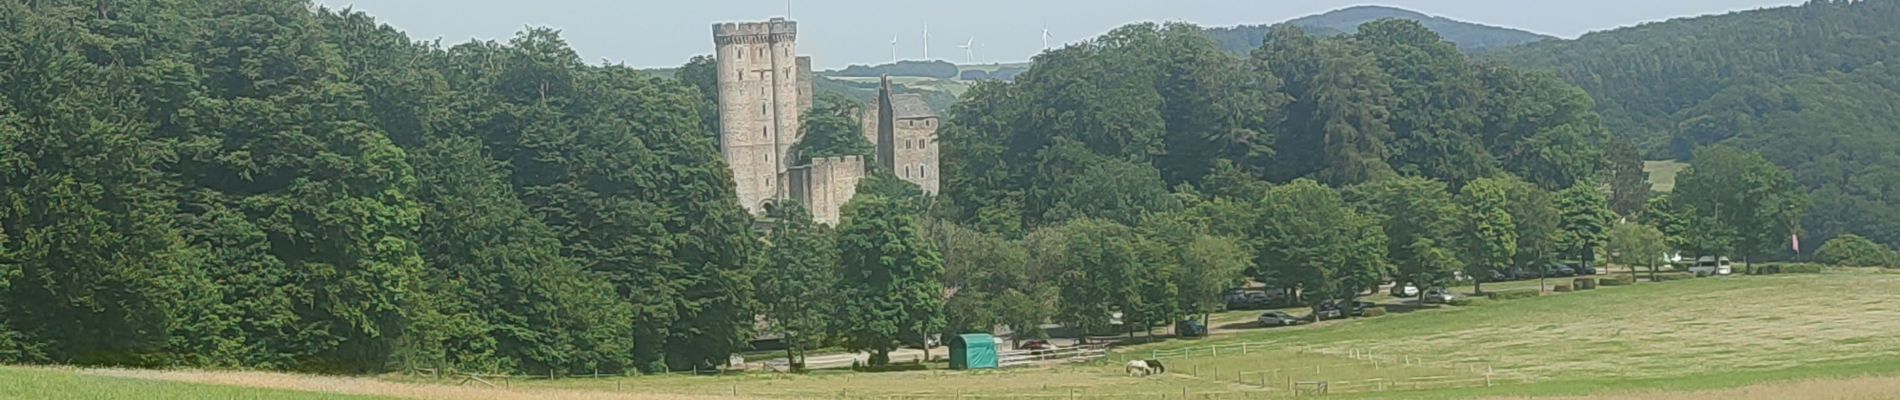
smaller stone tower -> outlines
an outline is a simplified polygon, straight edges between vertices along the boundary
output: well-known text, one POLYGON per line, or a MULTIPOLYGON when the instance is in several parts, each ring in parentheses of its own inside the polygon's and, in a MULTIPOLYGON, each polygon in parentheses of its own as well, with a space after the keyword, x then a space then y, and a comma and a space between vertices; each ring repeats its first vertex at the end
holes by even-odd
POLYGON ((893 94, 888 76, 882 79, 877 99, 867 109, 865 123, 867 140, 875 144, 878 166, 903 180, 916 184, 927 193, 936 194, 939 188, 939 150, 937 140, 940 119, 921 96, 916 94, 893 94))

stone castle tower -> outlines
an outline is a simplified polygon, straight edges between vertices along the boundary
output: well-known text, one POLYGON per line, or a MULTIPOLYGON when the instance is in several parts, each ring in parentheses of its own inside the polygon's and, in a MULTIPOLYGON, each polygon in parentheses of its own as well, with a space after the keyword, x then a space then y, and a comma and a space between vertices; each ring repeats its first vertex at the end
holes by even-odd
POLYGON ((789 161, 785 156, 798 139, 799 126, 804 104, 810 104, 802 95, 796 45, 797 27, 796 22, 775 18, 767 22, 714 24, 713 31, 716 48, 717 96, 720 124, 719 145, 733 173, 738 199, 747 210, 755 214, 762 214, 766 203, 786 198, 788 192, 783 186, 789 161))
MULTIPOLYGON (((858 183, 867 175, 863 159, 855 156, 817 158, 804 165, 793 165, 790 150, 802 137, 802 117, 813 105, 813 76, 810 58, 796 55, 797 22, 776 18, 766 22, 713 24, 718 82, 719 146, 733 174, 737 196, 743 207, 755 215, 762 215, 770 204, 786 200, 798 201, 811 211, 814 222, 838 224, 842 206, 854 197, 858 183)), ((879 167, 934 194, 938 191, 938 152, 935 140, 939 119, 919 94, 893 94, 888 76, 864 116, 865 135, 876 147, 879 167)))
POLYGON ((939 192, 939 152, 937 142, 937 133, 940 121, 938 115, 930 108, 921 95, 913 94, 893 94, 889 77, 884 77, 880 83, 880 89, 876 99, 867 106, 863 123, 866 139, 876 146, 876 157, 879 167, 904 180, 915 184, 931 195, 939 192))

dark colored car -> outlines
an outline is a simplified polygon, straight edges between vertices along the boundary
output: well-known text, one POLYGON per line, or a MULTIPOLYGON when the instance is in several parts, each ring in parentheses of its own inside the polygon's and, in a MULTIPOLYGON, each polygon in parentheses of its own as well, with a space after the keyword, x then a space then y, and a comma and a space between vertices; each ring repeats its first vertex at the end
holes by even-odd
POLYGON ((1228 293, 1225 299, 1226 309, 1231 310, 1250 310, 1266 308, 1272 305, 1274 299, 1271 295, 1262 292, 1244 291, 1237 291, 1228 293))
POLYGON ((1434 288, 1426 291, 1423 295, 1423 301, 1428 304, 1438 304, 1447 303, 1456 298, 1449 290, 1442 288, 1434 288))
POLYGON ((1185 320, 1177 323, 1175 327, 1176 334, 1180 337, 1205 337, 1208 333, 1206 326, 1199 321, 1193 320, 1185 320))
POLYGON ((1375 303, 1360 301, 1354 301, 1350 302, 1329 300, 1319 303, 1313 307, 1313 315, 1309 318, 1318 321, 1328 319, 1334 319, 1346 317, 1358 317, 1363 316, 1365 309, 1377 307, 1375 303))
POLYGON ((1495 271, 1490 282, 1504 282, 1536 278, 1536 273, 1515 268, 1505 270, 1495 271))
POLYGON ((1379 306, 1375 303, 1363 301, 1354 301, 1354 302, 1342 304, 1346 314, 1353 317, 1363 317, 1366 309, 1377 307, 1379 306))
POLYGON ((1258 319, 1259 323, 1263 326, 1290 326, 1299 324, 1300 320, 1287 313, 1280 311, 1268 311, 1261 314, 1258 319))
POLYGON ((1040 339, 1031 339, 1023 342, 1019 349, 1026 350, 1031 350, 1032 354, 1041 354, 1054 349, 1054 346, 1046 340, 1040 339))
POLYGON ((1575 269, 1569 266, 1561 264, 1552 264, 1547 271, 1547 277, 1571 277, 1576 275, 1577 273, 1575 269))
POLYGON ((1582 276, 1589 276, 1598 275, 1599 273, 1597 269, 1591 266, 1585 265, 1580 265, 1575 267, 1577 275, 1582 276))
POLYGON ((1328 300, 1312 306, 1312 311, 1308 318, 1315 322, 1322 321, 1328 319, 1335 319, 1344 317, 1344 312, 1335 301, 1328 300))

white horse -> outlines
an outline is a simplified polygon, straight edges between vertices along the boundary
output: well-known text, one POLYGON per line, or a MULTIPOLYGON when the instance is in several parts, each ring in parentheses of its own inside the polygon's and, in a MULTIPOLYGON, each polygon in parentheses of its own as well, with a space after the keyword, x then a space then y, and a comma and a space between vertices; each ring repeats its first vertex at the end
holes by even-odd
POLYGON ((1132 360, 1127 363, 1125 368, 1128 374, 1132 376, 1147 376, 1153 374, 1154 372, 1144 360, 1132 360))

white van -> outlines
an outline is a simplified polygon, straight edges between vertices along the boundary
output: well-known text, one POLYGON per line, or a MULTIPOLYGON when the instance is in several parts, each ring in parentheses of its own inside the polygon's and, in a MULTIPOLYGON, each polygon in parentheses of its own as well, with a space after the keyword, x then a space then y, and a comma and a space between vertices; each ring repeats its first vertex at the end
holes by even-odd
POLYGON ((1698 276, 1727 275, 1732 274, 1732 266, 1728 257, 1722 257, 1705 256, 1698 259, 1695 265, 1689 268, 1689 272, 1698 276))

